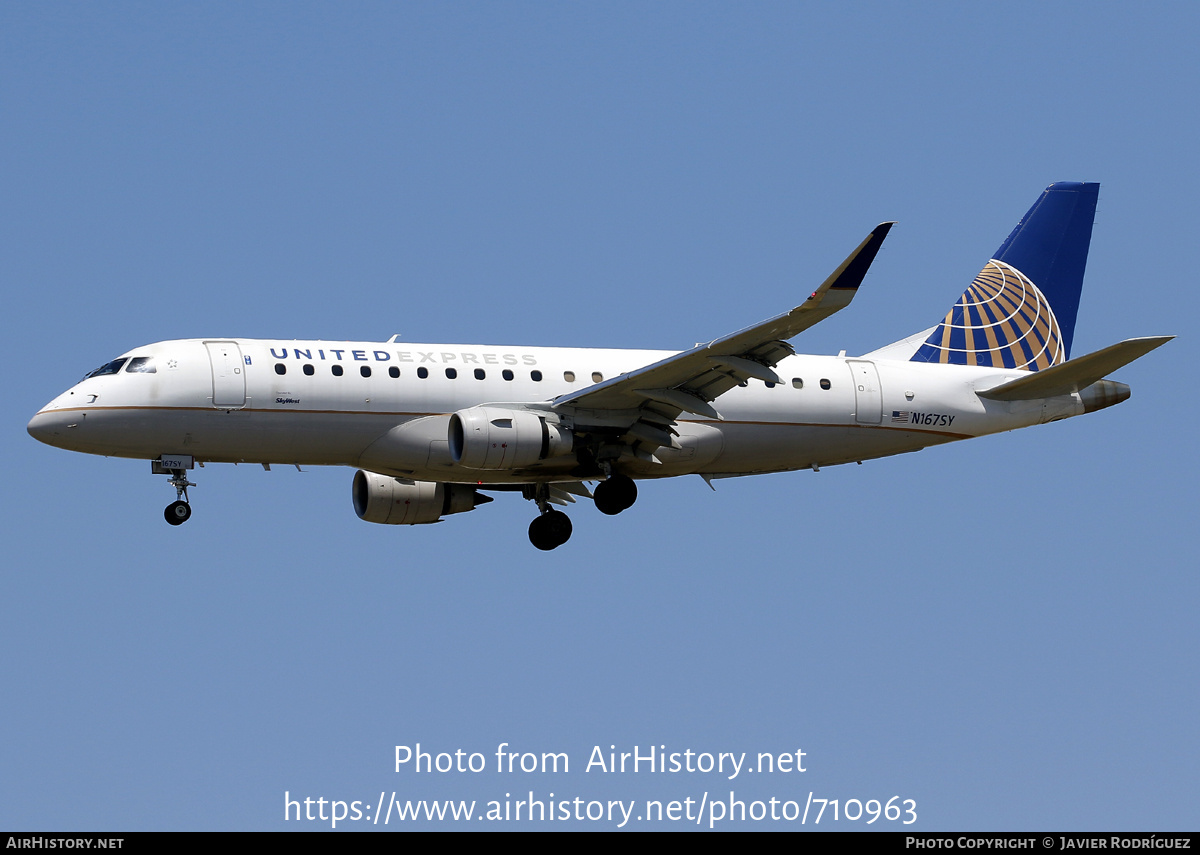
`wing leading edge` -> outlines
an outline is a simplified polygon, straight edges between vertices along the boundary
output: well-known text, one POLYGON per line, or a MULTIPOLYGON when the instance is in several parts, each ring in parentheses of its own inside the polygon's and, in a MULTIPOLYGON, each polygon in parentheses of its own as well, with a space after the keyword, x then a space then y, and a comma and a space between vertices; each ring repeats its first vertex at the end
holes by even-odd
POLYGON ((828 278, 800 306, 758 324, 620 376, 554 399, 551 406, 556 410, 641 410, 651 421, 667 427, 682 411, 715 419, 722 418, 712 404, 724 392, 751 378, 772 382, 782 382, 773 370, 782 359, 795 353, 788 340, 849 305, 893 223, 879 224, 828 278))

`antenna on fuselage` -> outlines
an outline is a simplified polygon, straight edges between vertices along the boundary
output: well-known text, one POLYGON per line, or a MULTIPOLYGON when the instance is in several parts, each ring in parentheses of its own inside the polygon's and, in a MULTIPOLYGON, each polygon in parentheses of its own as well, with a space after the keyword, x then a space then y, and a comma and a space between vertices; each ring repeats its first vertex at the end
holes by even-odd
POLYGON ((400 338, 400 333, 395 334, 386 341, 389 343, 393 343, 397 342, 400 338))

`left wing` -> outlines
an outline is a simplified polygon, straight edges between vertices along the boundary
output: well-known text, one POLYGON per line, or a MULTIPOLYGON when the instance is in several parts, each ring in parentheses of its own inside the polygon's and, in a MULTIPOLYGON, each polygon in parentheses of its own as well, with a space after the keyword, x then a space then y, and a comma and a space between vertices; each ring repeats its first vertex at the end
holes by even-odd
POLYGON ((557 398, 551 404, 553 409, 648 411, 652 421, 668 426, 682 411, 714 419, 722 418, 711 402, 749 377, 775 383, 782 382, 773 369, 782 359, 795 353, 788 340, 850 304, 893 223, 884 223, 876 227, 848 257, 800 306, 756 325, 612 379, 557 398))

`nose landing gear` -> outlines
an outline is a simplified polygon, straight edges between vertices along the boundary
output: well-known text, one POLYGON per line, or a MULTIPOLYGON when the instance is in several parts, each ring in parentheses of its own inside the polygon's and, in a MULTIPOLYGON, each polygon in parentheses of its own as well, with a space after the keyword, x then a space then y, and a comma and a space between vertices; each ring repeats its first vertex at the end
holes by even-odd
POLYGON ((191 512, 190 505, 184 501, 176 501, 166 507, 164 514, 167 523, 177 526, 185 522, 190 518, 191 512))
POLYGON ((196 486, 186 476, 186 470, 180 468, 169 470, 172 477, 168 479, 168 483, 176 488, 177 500, 166 507, 164 514, 167 523, 174 526, 180 525, 188 520, 192 514, 187 493, 188 486, 196 486))
POLYGON ((158 475, 169 475, 168 483, 176 489, 176 501, 166 507, 164 511, 164 517, 167 523, 176 527, 187 521, 192 515, 187 493, 187 487, 196 485, 187 478, 186 472, 196 464, 192 456, 176 454, 168 455, 164 454, 160 458, 151 461, 152 473, 158 475))

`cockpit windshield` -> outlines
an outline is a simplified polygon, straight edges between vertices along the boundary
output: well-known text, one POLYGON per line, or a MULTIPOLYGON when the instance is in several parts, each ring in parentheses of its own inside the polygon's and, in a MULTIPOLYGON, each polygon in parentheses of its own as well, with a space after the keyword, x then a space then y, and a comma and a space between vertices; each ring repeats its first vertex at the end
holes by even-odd
POLYGON ((130 360, 126 370, 127 373, 156 373, 155 365, 152 357, 135 357, 130 360))
POLYGON ((123 357, 107 363, 99 368, 87 374, 83 379, 87 379, 100 376, 115 374, 119 372, 127 359, 123 357))

